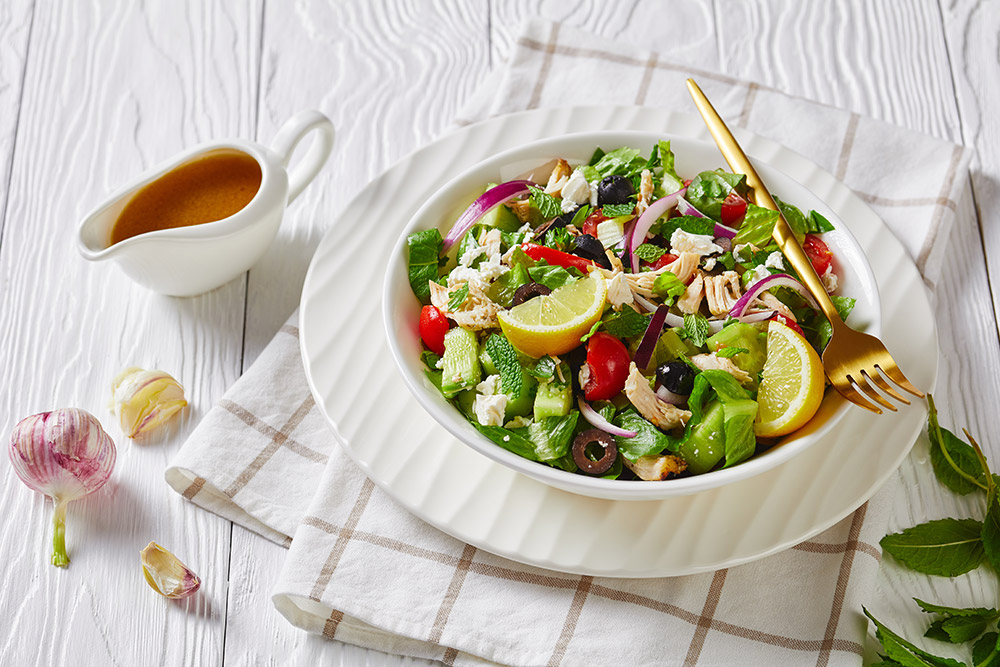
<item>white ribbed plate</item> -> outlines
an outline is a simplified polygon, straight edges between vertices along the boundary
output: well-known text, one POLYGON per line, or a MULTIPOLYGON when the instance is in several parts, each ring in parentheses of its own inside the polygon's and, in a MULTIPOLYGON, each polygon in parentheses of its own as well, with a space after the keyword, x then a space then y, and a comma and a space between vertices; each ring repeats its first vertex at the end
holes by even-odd
MULTIPOLYGON (((305 281, 300 312, 303 361, 312 392, 346 452, 378 486, 423 520, 474 546, 525 563, 566 572, 622 577, 670 576, 713 570, 753 560, 797 544, 839 521, 869 498, 901 462, 922 426, 926 408, 921 404, 881 417, 853 408, 834 432, 788 462, 752 478, 690 496, 651 501, 601 500, 561 491, 517 473, 473 451, 435 422, 410 395, 393 363, 383 333, 378 297, 389 253, 402 226, 431 194, 457 173, 502 150, 552 135, 601 129, 662 131, 710 140, 699 117, 638 107, 576 107, 530 111, 493 119, 453 132, 401 160, 365 188, 343 211, 318 248, 305 281)), ((938 355, 933 318, 920 276, 896 239, 868 206, 828 173, 796 153, 762 137, 737 130, 735 135, 749 155, 795 177, 844 219, 868 255, 880 287, 882 306, 882 337, 909 378, 918 386, 934 387, 938 355)), ((834 409, 838 399, 825 401, 823 410, 834 409)))

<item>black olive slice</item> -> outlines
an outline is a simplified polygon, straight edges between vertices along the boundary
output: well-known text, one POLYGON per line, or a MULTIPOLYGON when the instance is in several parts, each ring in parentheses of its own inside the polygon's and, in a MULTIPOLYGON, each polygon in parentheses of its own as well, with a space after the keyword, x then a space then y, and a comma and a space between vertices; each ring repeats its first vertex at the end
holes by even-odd
POLYGON ((600 475, 605 473, 611 468, 618 456, 618 449, 614 437, 607 433, 598 429, 590 429, 579 434, 575 439, 572 446, 573 459, 582 472, 589 475, 600 475), (595 461, 588 453, 588 449, 603 449, 603 455, 595 461))
POLYGON ((598 185, 598 205, 603 206, 606 204, 618 205, 628 203, 631 196, 635 194, 635 189, 630 179, 619 175, 614 175, 603 178, 598 185))
POLYGON ((530 282, 523 285, 516 290, 513 296, 512 302, 512 306, 517 306, 532 298, 539 296, 547 295, 551 293, 551 289, 544 285, 534 282, 530 282))
POLYGON ((596 237, 588 234, 582 234, 575 238, 575 247, 571 252, 575 255, 595 261, 599 265, 609 270, 612 268, 603 245, 596 237))
POLYGON ((728 252, 732 251, 733 247, 732 240, 726 237, 718 237, 714 239, 714 243, 720 247, 721 247, 723 252, 728 252))

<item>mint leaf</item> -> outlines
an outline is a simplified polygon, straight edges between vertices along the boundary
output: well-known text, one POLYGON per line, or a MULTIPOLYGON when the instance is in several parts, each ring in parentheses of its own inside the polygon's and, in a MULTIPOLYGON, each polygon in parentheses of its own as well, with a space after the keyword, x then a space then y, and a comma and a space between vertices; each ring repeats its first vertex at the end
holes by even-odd
POLYGON ((684 330, 687 337, 695 346, 700 348, 704 346, 709 335, 709 327, 706 317, 696 313, 694 314, 688 314, 684 315, 684 330))
POLYGON ((896 534, 888 535, 880 541, 881 547, 903 565, 913 570, 927 574, 952 577, 971 571, 980 565, 985 555, 980 535, 984 525, 974 519, 958 519, 948 518, 920 524, 896 534))
POLYGON ((439 256, 443 248, 443 239, 437 229, 429 229, 416 232, 407 236, 408 258, 408 277, 411 288, 421 303, 426 304, 430 302, 430 289, 427 283, 438 279, 439 256))
POLYGON ((591 157, 587 164, 590 166, 594 166, 604 157, 605 153, 600 147, 597 147, 591 157))
POLYGON ((1000 504, 998 500, 997 487, 995 483, 990 485, 990 491, 987 496, 987 510, 983 522, 981 538, 986 557, 996 573, 1000 574, 1000 504))
POLYGON ((731 358, 739 354, 749 352, 749 350, 745 348, 733 346, 725 347, 720 349, 715 352, 716 356, 722 358, 731 358))
POLYGON ((922 610, 928 613, 935 613, 948 616, 994 616, 1000 619, 1000 610, 982 607, 962 608, 950 607, 926 602, 917 598, 913 598, 916 603, 920 606, 922 610))
POLYGON ((935 475, 941 483, 951 490, 961 495, 966 495, 977 490, 986 488, 984 472, 973 447, 939 425, 937 411, 933 401, 933 397, 929 397, 928 425, 927 430, 930 441, 930 458, 935 475))
POLYGON ((624 204, 605 204, 602 208, 602 214, 608 218, 615 218, 615 217, 632 215, 635 210, 635 205, 632 203, 626 203, 624 204))
POLYGON ((537 209, 543 218, 547 220, 561 215, 562 211, 560 201, 537 187, 529 186, 528 188, 530 193, 529 198, 532 206, 537 209))
POLYGON ((467 282, 450 294, 449 298, 448 307, 448 311, 457 311, 467 299, 469 292, 469 286, 467 282))
POLYGON ((948 637, 948 641, 952 643, 963 643, 974 639, 982 634, 986 630, 993 619, 987 619, 980 617, 952 617, 940 621, 940 627, 942 632, 948 637))
POLYGON ((997 667, 1000 663, 1000 634, 993 632, 985 635, 974 645, 972 653, 973 663, 975 667, 997 667))
POLYGON ((556 364, 553 358, 549 355, 545 355, 537 361, 535 365, 525 369, 528 373, 537 379, 542 380, 549 380, 554 376, 556 364))
POLYGON ((656 261, 667 252, 664 248, 648 243, 642 243, 636 248, 635 253, 638 258, 644 261, 652 263, 656 261))
POLYGON ((889 658, 906 667, 967 667, 962 663, 954 660, 933 655, 917 647, 889 629, 874 617, 867 609, 863 607, 864 614, 876 625, 876 637, 882 645, 889 658))
POLYGON ((665 305, 673 305, 676 299, 682 296, 685 292, 687 287, 676 275, 669 271, 665 272, 657 276, 654 282, 653 289, 654 293, 662 300, 665 305))
POLYGON ((516 351, 509 341, 502 334, 492 334, 486 341, 485 350, 496 367, 501 378, 501 385, 504 393, 510 395, 518 395, 522 388, 522 369, 516 351))
POLYGON ((641 335, 645 332, 650 320, 650 316, 640 314, 630 306, 624 306, 620 312, 609 316, 602 320, 605 330, 611 335, 621 339, 626 339, 641 335))

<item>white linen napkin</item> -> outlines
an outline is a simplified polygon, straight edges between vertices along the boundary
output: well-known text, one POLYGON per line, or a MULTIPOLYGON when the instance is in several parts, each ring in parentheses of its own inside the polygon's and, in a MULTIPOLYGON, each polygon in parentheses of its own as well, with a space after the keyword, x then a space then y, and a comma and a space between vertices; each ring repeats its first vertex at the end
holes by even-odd
MULTIPOLYGON (((308 390, 299 357, 295 315, 192 434, 166 473, 167 482, 187 499, 291 548, 272 597, 279 611, 295 625, 324 636, 393 653, 443 660, 446 664, 584 665, 603 664, 767 665, 860 664, 867 623, 858 612, 877 571, 888 503, 886 489, 841 523, 804 544, 754 563, 703 575, 630 581, 561 574, 518 564, 454 540, 407 513, 363 475, 335 443, 308 390)), ((592 93, 578 81, 602 81, 601 101, 691 111, 683 80, 695 75, 724 117, 797 150, 837 175, 875 208, 907 248, 930 287, 939 274, 942 253, 967 174, 969 151, 939 140, 713 72, 692 69, 552 23, 529 20, 498 78, 486 83, 463 113, 461 123, 534 107, 593 103, 592 93)))

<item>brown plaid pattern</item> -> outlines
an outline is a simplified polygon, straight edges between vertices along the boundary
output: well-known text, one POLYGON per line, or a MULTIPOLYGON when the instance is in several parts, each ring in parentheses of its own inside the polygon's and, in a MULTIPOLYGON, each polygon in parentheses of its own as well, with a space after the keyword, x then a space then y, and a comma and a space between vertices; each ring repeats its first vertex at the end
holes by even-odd
MULTIPOLYGON (((809 665, 858 664, 863 651, 858 609, 880 559, 881 524, 868 504, 816 538, 758 562, 706 574, 670 579, 638 580, 597 578, 542 570, 508 561, 446 536, 403 511, 336 448, 308 392, 298 359, 297 328, 287 323, 251 369, 204 419, 166 476, 183 496, 291 548, 274 597, 277 608, 295 625, 329 638, 452 664, 586 665, 601 664, 742 665, 809 665)), ((636 53, 555 24, 530 22, 511 55, 505 86, 466 111, 464 124, 484 116, 488 104, 494 114, 548 106, 592 103, 587 87, 572 84, 602 71, 609 86, 601 99, 688 111, 683 78, 696 76, 723 114, 738 124, 801 151, 856 189, 899 232, 914 220, 926 220, 926 232, 916 233, 909 249, 927 279, 934 279, 941 243, 935 243, 957 209, 955 185, 969 158, 964 149, 913 135, 866 118, 784 95, 772 88, 677 63, 655 53, 636 53), (873 178, 870 162, 900 139, 921 142, 925 160, 940 165, 940 173, 924 170, 925 182, 899 181, 891 174, 873 178), (786 119, 806 117, 811 123, 789 127, 786 119)))

